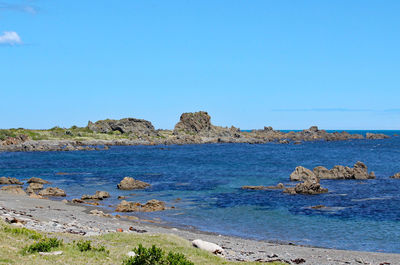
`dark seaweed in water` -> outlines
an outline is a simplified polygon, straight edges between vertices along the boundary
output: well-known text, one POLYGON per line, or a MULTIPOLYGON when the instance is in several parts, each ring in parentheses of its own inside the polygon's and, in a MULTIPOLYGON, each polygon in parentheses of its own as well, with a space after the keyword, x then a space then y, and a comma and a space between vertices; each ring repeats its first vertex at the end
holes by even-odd
POLYGON ((261 145, 225 144, 170 146, 166 149, 155 146, 114 147, 106 151, 10 153, 0 153, 0 176, 23 178, 40 177, 53 182, 52 186, 57 186, 67 191, 68 199, 79 197, 83 194, 94 194, 96 190, 109 191, 112 197, 103 201, 105 207, 118 204, 117 196, 128 196, 127 200, 142 202, 155 198, 164 201, 177 208, 169 211, 142 214, 147 218, 160 218, 171 225, 192 227, 207 231, 258 239, 274 240, 345 249, 395 252, 400 253, 400 180, 388 178, 400 170, 400 137, 383 140, 358 140, 338 142, 311 142, 295 145, 265 144, 261 145), (322 185, 331 191, 326 194, 310 196, 284 194, 278 190, 241 190, 242 185, 275 185, 280 182, 288 183, 290 174, 298 164, 310 168, 320 165, 330 168, 337 164, 351 166, 357 161, 363 161, 376 175, 378 179, 365 181, 351 180, 322 180, 322 185), (122 191, 115 187, 124 176, 130 176, 152 184, 151 188, 141 191, 122 191), (317 209, 311 209, 315 205, 325 205, 317 209), (58 175, 57 172, 71 173, 58 175))

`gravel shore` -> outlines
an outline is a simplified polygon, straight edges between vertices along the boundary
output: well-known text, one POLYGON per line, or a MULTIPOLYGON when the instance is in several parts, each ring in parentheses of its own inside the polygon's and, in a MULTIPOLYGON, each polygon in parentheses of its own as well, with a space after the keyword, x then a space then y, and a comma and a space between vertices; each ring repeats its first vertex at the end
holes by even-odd
POLYGON ((226 258, 230 260, 245 261, 270 261, 277 260, 286 261, 292 264, 313 264, 317 265, 340 264, 364 264, 391 265, 400 264, 400 254, 365 252, 340 250, 290 245, 279 244, 262 241, 251 240, 196 231, 191 231, 168 227, 164 227, 149 223, 145 223, 121 218, 97 216, 90 213, 96 207, 91 207, 43 199, 36 199, 25 196, 12 195, 0 191, 0 218, 9 222, 15 218, 24 222, 24 226, 31 229, 47 232, 61 232, 79 234, 86 236, 92 236, 116 231, 121 228, 124 232, 135 233, 155 233, 174 234, 189 240, 200 239, 217 244, 224 248, 226 258))

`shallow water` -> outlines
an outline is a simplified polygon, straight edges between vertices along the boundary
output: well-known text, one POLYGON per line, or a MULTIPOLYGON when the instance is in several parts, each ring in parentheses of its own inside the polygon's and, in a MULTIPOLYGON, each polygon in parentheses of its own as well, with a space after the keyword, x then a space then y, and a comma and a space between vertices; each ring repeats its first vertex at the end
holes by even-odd
POLYGON ((400 252, 400 181, 388 177, 400 171, 400 136, 383 140, 359 140, 336 142, 310 142, 299 145, 264 144, 260 145, 236 144, 220 144, 173 146, 148 146, 114 147, 106 151, 7 153, 0 153, 0 175, 19 178, 40 177, 52 181, 54 185, 66 190, 69 199, 79 197, 83 194, 93 194, 97 189, 111 192, 112 198, 102 201, 104 207, 115 206, 119 195, 131 196, 127 200, 142 202, 155 198, 166 202, 175 209, 162 212, 140 214, 145 218, 160 218, 167 224, 250 238, 281 241, 325 247, 369 251, 400 252), (358 161, 363 161, 377 176, 376 180, 359 181, 353 180, 323 180, 321 185, 329 189, 329 193, 315 196, 287 195, 278 190, 264 191, 241 190, 242 185, 274 185, 280 182, 289 183, 289 176, 296 166, 301 165, 310 168, 320 165, 330 168, 337 164, 351 166, 358 161), (120 191, 115 187, 124 176, 130 176, 151 183, 152 188, 142 191, 120 191), (329 208, 312 210, 310 206, 323 204, 329 208), (56 175, 65 171, 68 175, 56 175))

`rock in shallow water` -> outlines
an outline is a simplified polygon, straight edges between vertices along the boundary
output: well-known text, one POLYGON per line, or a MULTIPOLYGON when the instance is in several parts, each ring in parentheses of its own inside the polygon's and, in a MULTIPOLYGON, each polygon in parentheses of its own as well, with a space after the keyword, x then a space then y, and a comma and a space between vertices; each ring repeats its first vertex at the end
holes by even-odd
POLYGON ((118 189, 125 190, 139 189, 143 189, 150 186, 150 184, 139 180, 136 180, 130 177, 126 177, 117 185, 118 189))
POLYGON ((145 204, 141 204, 137 202, 129 202, 124 200, 117 206, 116 211, 119 212, 146 212, 161 211, 166 209, 165 204, 165 202, 159 201, 154 199, 149 201, 145 204))
POLYGON ((28 183, 34 183, 45 184, 49 184, 51 183, 47 181, 40 178, 34 177, 30 178, 27 182, 28 183))

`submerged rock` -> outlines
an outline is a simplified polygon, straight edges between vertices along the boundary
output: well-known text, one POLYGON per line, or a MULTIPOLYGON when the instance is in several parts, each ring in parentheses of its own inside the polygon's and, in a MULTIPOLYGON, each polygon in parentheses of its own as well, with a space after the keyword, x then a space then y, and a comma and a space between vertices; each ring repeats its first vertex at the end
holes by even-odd
POLYGON ((280 189, 285 189, 284 184, 280 183, 275 186, 242 186, 242 189, 255 190, 263 190, 280 189))
POLYGON ((400 179, 400 172, 398 173, 397 173, 392 176, 390 176, 390 178, 399 179, 400 179))
POLYGON ((126 177, 117 185, 118 189, 125 190, 139 189, 143 189, 150 186, 150 184, 139 180, 136 180, 130 177, 126 177))
POLYGON ((145 204, 141 204, 137 202, 129 202, 124 200, 117 206, 116 211, 119 212, 146 212, 161 211, 166 209, 165 204, 164 202, 153 199, 149 201, 145 204))
POLYGON ((22 186, 3 186, 1 189, 1 190, 11 194, 20 195, 27 195, 25 191, 22 188, 22 186))
POLYGON ((55 187, 49 187, 39 192, 39 195, 42 196, 56 196, 65 197, 66 195, 65 191, 59 188, 55 187))
POLYGON ((22 182, 17 179, 13 177, 0 177, 0 185, 12 185, 14 184, 19 185, 23 185, 23 182, 22 182))
POLYGON ((108 192, 104 191, 95 191, 97 192, 93 195, 83 195, 81 198, 81 200, 103 200, 105 198, 109 198, 110 196, 110 194, 108 192))
POLYGON ((40 178, 34 177, 30 178, 27 182, 28 183, 34 183, 45 184, 49 184, 51 183, 47 181, 40 178))

